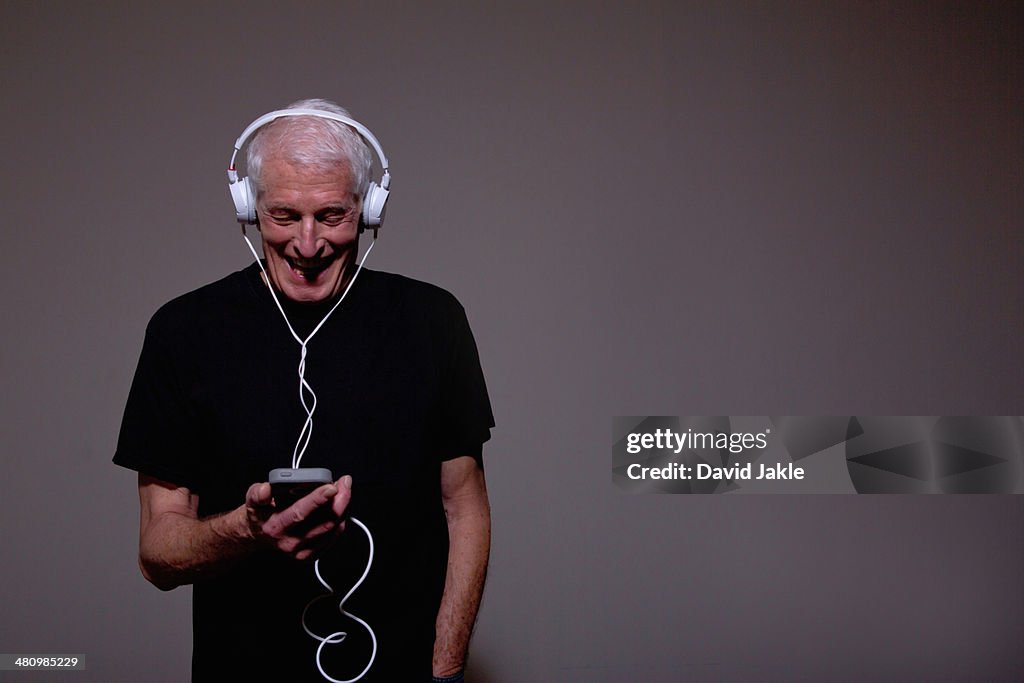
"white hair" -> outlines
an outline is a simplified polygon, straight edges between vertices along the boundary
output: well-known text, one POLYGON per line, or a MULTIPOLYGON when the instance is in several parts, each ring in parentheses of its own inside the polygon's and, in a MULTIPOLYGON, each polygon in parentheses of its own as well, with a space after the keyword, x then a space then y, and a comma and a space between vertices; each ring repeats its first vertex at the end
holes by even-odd
MULTIPOLYGON (((364 196, 368 188, 372 171, 373 155, 363 138, 352 128, 338 121, 311 116, 292 116, 280 118, 266 125, 256 132, 247 149, 246 169, 258 195, 262 191, 261 176, 263 161, 268 156, 276 156, 299 166, 326 171, 336 169, 339 165, 347 164, 357 194, 364 196)), ((352 118, 348 111, 333 102, 322 99, 304 99, 291 104, 285 109, 314 109, 352 118)))

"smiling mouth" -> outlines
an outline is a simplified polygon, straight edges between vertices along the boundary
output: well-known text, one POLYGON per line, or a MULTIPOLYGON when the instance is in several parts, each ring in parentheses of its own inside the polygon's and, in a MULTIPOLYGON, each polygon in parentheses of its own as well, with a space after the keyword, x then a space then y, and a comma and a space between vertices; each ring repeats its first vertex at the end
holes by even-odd
POLYGON ((327 268, 334 262, 334 257, 325 258, 309 259, 289 257, 285 257, 285 260, 293 272, 308 281, 313 281, 327 268))

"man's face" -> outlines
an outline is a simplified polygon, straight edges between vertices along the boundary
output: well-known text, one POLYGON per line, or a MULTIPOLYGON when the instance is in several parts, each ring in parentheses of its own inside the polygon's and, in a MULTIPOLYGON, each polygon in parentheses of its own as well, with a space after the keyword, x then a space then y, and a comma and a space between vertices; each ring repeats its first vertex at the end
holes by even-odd
POLYGON ((329 300, 340 292, 346 283, 346 271, 356 256, 361 199, 354 191, 351 174, 347 168, 336 168, 326 172, 296 165, 274 158, 267 158, 262 165, 262 189, 256 202, 268 274, 277 288, 294 302, 313 303, 329 300))

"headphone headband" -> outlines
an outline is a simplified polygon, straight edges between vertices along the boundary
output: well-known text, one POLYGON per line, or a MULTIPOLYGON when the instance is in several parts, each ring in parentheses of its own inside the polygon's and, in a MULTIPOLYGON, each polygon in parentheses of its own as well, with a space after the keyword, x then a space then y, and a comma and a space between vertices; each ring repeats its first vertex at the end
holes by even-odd
POLYGON ((371 181, 363 200, 362 222, 364 226, 377 229, 382 223, 385 206, 389 193, 390 179, 389 164, 379 143, 371 131, 354 119, 333 112, 314 109, 285 109, 270 112, 261 116, 248 125, 236 141, 227 172, 230 193, 235 207, 237 220, 244 225, 256 223, 255 190, 250 179, 246 177, 239 178, 235 165, 237 155, 247 140, 259 129, 277 119, 292 116, 310 116, 340 122, 353 128, 374 150, 382 166, 382 175, 380 184, 371 181))

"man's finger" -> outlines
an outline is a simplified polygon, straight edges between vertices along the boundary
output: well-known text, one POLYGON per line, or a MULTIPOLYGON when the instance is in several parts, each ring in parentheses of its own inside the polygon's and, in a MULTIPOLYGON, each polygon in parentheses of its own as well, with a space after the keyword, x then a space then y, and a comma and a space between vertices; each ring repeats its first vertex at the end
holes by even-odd
POLYGON ((351 499, 352 491, 352 477, 349 475, 345 475, 338 480, 337 485, 338 494, 333 497, 332 508, 334 513, 338 518, 342 517, 351 499))
POLYGON ((329 520, 312 528, 303 535, 302 543, 308 543, 314 541, 319 538, 324 536, 336 528, 337 522, 333 520, 329 520))
POLYGON ((282 512, 286 527, 302 523, 321 507, 327 504, 338 492, 337 486, 332 483, 321 486, 297 501, 290 507, 282 512))
POLYGON ((346 524, 342 521, 326 523, 317 527, 305 537, 301 543, 296 546, 298 551, 294 554, 297 560, 314 559, 319 556, 333 545, 344 530, 346 524))
POLYGON ((246 504, 252 506, 263 507, 270 506, 271 502, 271 489, 269 483, 264 482, 254 484, 249 487, 246 496, 246 504))

